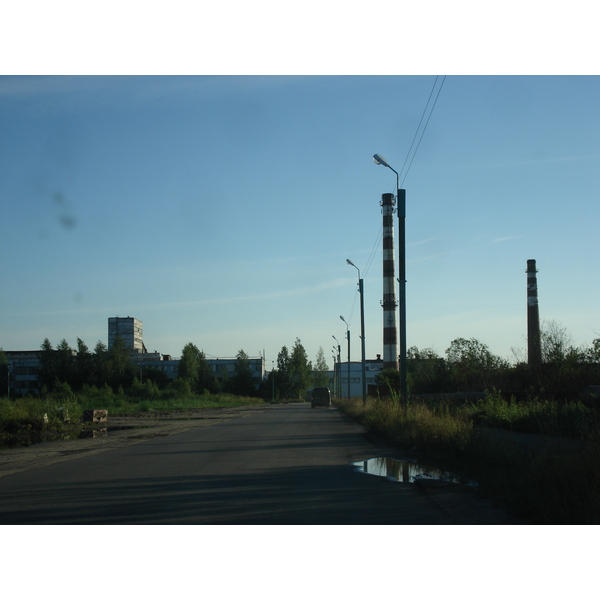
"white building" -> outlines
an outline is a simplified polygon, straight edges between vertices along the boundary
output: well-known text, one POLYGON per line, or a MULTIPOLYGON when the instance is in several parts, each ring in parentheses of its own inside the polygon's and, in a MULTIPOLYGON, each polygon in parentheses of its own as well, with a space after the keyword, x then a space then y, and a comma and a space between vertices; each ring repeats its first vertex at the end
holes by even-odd
MULTIPOLYGON (((336 363, 333 374, 334 378, 334 385, 331 389, 335 396, 342 397, 362 397, 362 361, 352 362, 344 362, 336 363)), ((366 386, 367 392, 370 385, 375 385, 377 376, 383 368, 383 360, 366 359, 365 364, 366 386)))

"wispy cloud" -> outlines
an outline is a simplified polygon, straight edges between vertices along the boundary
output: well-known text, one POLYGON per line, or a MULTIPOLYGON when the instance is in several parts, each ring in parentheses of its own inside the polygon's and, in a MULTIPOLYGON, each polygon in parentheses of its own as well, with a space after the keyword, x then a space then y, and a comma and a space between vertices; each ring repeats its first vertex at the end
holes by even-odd
MULTIPOLYGON (((260 302, 308 295, 339 288, 351 286, 356 278, 340 278, 330 281, 323 282, 310 286, 286 290, 273 291, 260 294, 250 294, 242 296, 225 296, 212 298, 154 303, 132 304, 127 304, 127 311, 132 312, 167 310, 228 304, 245 304, 253 302, 260 302)), ((33 312, 29 311, 26 313, 31 316, 37 316, 87 314, 117 314, 122 313, 122 306, 97 306, 95 307, 80 307, 69 309, 33 312)), ((22 313, 15 313, 14 316, 22 313)))
POLYGON ((435 237, 433 238, 428 238, 426 239, 413 242, 407 244, 407 247, 413 247, 430 243, 439 239, 441 238, 437 237, 435 237))
POLYGON ((498 237, 490 241, 491 245, 492 244, 500 243, 517 239, 521 238, 523 236, 504 236, 502 237, 498 237))

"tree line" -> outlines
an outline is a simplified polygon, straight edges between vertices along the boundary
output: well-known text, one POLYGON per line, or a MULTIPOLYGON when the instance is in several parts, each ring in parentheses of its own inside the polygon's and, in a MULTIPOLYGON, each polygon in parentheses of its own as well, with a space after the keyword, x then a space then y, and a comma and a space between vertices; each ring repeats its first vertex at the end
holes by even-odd
MULTIPOLYGON (((100 340, 92 352, 79 337, 76 348, 71 348, 64 338, 54 349, 48 338, 42 343, 40 355, 41 366, 38 375, 39 387, 42 394, 65 388, 78 392, 86 387, 100 388, 107 386, 115 392, 122 391, 135 395, 151 395, 167 390, 176 395, 229 393, 242 396, 257 396, 268 400, 303 399, 310 388, 329 385, 329 368, 320 347, 314 365, 311 361, 298 337, 291 349, 282 347, 272 368, 264 379, 253 376, 250 359, 244 350, 238 350, 232 376, 223 369, 216 373, 212 371, 204 353, 192 342, 183 347, 176 378, 171 381, 161 369, 137 364, 122 339, 117 337, 109 350, 100 340)), ((474 338, 453 340, 442 357, 431 348, 409 347, 407 354, 407 378, 410 394, 426 394, 464 392, 481 392, 493 389, 516 395, 575 400, 587 386, 600 385, 600 338, 594 339, 590 347, 576 347, 564 327, 553 320, 543 324, 541 334, 542 364, 535 368, 530 367, 522 353, 513 350, 515 357, 513 363, 492 353, 487 345, 474 338)), ((399 389, 399 371, 388 370, 378 376, 377 383, 393 389, 399 389)), ((0 396, 7 390, 7 359, 0 348, 0 396)))
MULTIPOLYGON (((328 384, 328 367, 321 347, 313 367, 300 340, 296 340, 291 352, 284 345, 277 356, 277 365, 264 380, 254 375, 250 359, 244 350, 238 350, 231 376, 224 367, 216 373, 212 371, 205 354, 194 343, 187 343, 182 350, 175 379, 171 381, 160 368, 136 364, 134 355, 118 335, 110 349, 100 340, 92 352, 81 338, 77 338, 77 345, 74 349, 64 339, 54 348, 46 337, 40 348, 40 366, 38 374, 39 389, 42 395, 61 390, 75 393, 91 388, 99 389, 107 386, 114 392, 120 391, 134 395, 153 395, 167 389, 177 395, 228 393, 241 396, 263 397, 267 399, 301 399, 310 387, 328 384)), ((0 348, 0 395, 7 389, 7 371, 8 361, 0 348)))
MULTIPOLYGON (((529 365, 523 352, 513 350, 514 358, 513 363, 492 353, 487 345, 474 338, 458 338, 452 341, 443 358, 430 348, 420 349, 413 346, 407 351, 407 376, 410 393, 417 394, 467 392, 482 392, 495 389, 517 397, 539 397, 561 400, 576 400, 587 386, 600 385, 600 338, 594 340, 589 347, 577 347, 573 345, 572 339, 564 327, 554 320, 543 323, 541 334, 542 362, 536 366, 529 365)), ((394 385, 394 374, 383 374, 384 383, 394 385)))

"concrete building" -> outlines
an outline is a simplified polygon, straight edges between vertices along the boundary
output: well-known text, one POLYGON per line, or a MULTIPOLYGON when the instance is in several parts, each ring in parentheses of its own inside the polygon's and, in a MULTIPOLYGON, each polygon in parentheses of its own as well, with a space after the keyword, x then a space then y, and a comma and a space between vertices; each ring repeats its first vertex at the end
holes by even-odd
MULTIPOLYGON (((169 381, 174 379, 178 376, 179 359, 174 359, 169 355, 164 355, 158 352, 148 352, 143 341, 143 334, 142 321, 131 317, 109 317, 108 322, 108 349, 112 347, 117 337, 122 339, 131 352, 130 357, 133 363, 137 365, 141 374, 144 367, 155 368, 163 372, 169 381)), ((5 351, 9 368, 9 378, 11 393, 16 396, 35 395, 40 394, 39 373, 41 366, 41 350, 32 351, 5 351)), ((220 381, 234 377, 236 358, 208 358, 207 361, 212 372, 220 381)), ((266 360, 262 357, 249 357, 250 369, 258 387, 265 377, 266 369, 266 360)), ((73 356, 78 353, 73 349, 73 356)))
POLYGON ((146 353, 147 351, 143 342, 143 334, 142 321, 129 317, 110 317, 108 320, 108 350, 112 347, 118 335, 123 340, 127 348, 136 353, 146 353))
MULTIPOLYGON (((335 395, 339 397, 348 397, 348 362, 340 362, 335 364, 335 370, 332 374, 332 379, 336 382, 335 387, 330 388, 335 395)), ((352 362, 349 363, 350 369, 349 373, 350 387, 350 397, 362 397, 362 361, 352 362)), ((370 385, 375 385, 377 376, 383 368, 384 364, 381 359, 367 359, 365 362, 366 366, 365 371, 366 377, 367 391, 370 385)))
POLYGON ((35 395, 39 395, 39 382, 38 380, 41 363, 40 356, 42 355, 40 350, 32 351, 4 351, 8 362, 9 375, 10 394, 16 396, 35 395))
MULTIPOLYGON (((173 359, 168 355, 157 355, 159 358, 143 358, 147 355, 141 354, 138 356, 132 354, 132 360, 137 363, 140 367, 150 367, 158 369, 165 373, 169 380, 175 379, 178 373, 179 363, 179 359, 173 359)), ((231 379, 235 374, 235 368, 236 358, 207 358, 206 360, 212 372, 220 382, 226 379, 231 379)), ((266 360, 262 357, 249 357, 249 362, 251 371, 258 387, 263 380, 266 373, 266 360)))

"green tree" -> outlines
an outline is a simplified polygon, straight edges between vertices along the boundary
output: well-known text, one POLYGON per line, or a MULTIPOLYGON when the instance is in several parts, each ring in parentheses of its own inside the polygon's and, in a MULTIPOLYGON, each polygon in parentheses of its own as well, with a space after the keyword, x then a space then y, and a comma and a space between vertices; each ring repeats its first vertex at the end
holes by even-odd
POLYGON ((250 361, 248 356, 244 350, 239 350, 236 357, 236 361, 234 367, 234 374, 231 380, 230 387, 233 394, 244 396, 253 396, 256 392, 256 384, 252 372, 250 361))
POLYGON ((328 385, 329 381, 329 370, 328 365, 325 358, 323 348, 319 347, 314 367, 313 376, 313 387, 324 387, 328 385))
POLYGON ((178 378, 186 381, 190 384, 190 388, 193 390, 196 388, 199 374, 200 354, 201 354, 198 348, 193 343, 188 343, 183 348, 178 367, 178 378))
POLYGON ((287 346, 283 346, 277 357, 277 368, 274 374, 275 380, 275 395, 277 399, 285 399, 291 397, 291 390, 290 357, 287 346))
POLYGON ((94 371, 94 362, 93 357, 85 343, 79 338, 77 338, 77 353, 74 362, 74 372, 71 384, 75 390, 80 390, 84 384, 92 384, 96 379, 96 375, 94 371))
POLYGON ((217 378, 211 370, 210 366, 203 351, 202 350, 198 356, 198 371, 197 388, 198 392, 202 394, 206 391, 210 393, 218 393, 220 390, 220 386, 217 378))
POLYGON ((375 379, 377 385, 385 386, 391 397, 395 399, 399 398, 400 380, 400 372, 396 369, 390 368, 382 370, 378 373, 375 379))
POLYGON ((108 383, 116 393, 120 388, 126 389, 131 386, 136 375, 137 368, 131 360, 131 351, 120 336, 116 336, 113 343, 106 356, 106 362, 108 377, 108 383))
POLYGON ((56 346, 56 355, 57 365, 56 378, 61 382, 71 385, 75 371, 75 354, 73 350, 69 345, 65 338, 56 346))
POLYGON ((411 393, 418 394, 424 394, 448 391, 451 385, 451 379, 448 372, 446 361, 433 350, 429 348, 420 349, 414 346, 407 349, 407 367, 409 388, 411 393))
POLYGON ((487 346, 476 339, 455 338, 446 352, 447 359, 459 391, 467 392, 474 391, 484 391, 493 387, 499 377, 501 371, 508 369, 508 362, 492 354, 487 346))
POLYGON ((108 350, 106 345, 101 341, 97 341, 92 358, 94 385, 98 388, 102 388, 106 391, 105 386, 107 386, 109 377, 108 364, 108 350))
POLYGON ((215 394, 219 389, 219 385, 217 379, 211 371, 205 356, 204 352, 199 350, 193 343, 189 343, 184 346, 178 368, 178 378, 188 382, 192 392, 198 393, 202 394, 205 390, 215 394))
POLYGON ((311 387, 313 379, 312 374, 312 364, 309 360, 306 352, 299 338, 296 338, 295 343, 290 354, 289 367, 291 386, 291 391, 292 397, 299 399, 303 399, 307 390, 311 387))
POLYGON ((596 384, 600 375, 600 368, 594 358, 599 356, 600 344, 598 340, 594 341, 592 347, 588 349, 575 347, 571 336, 563 325, 553 320, 542 322, 540 335, 542 354, 542 363, 537 384, 541 395, 561 401, 577 399, 585 387, 596 384))
POLYGON ((155 384, 158 390, 163 390, 168 386, 169 380, 165 372, 158 368, 154 367, 144 366, 141 370, 141 375, 143 383, 145 383, 149 381, 155 384))
POLYGON ((40 368, 38 378, 40 388, 47 391, 51 390, 57 377, 58 370, 57 357, 52 345, 49 340, 45 337, 40 349, 40 368))

